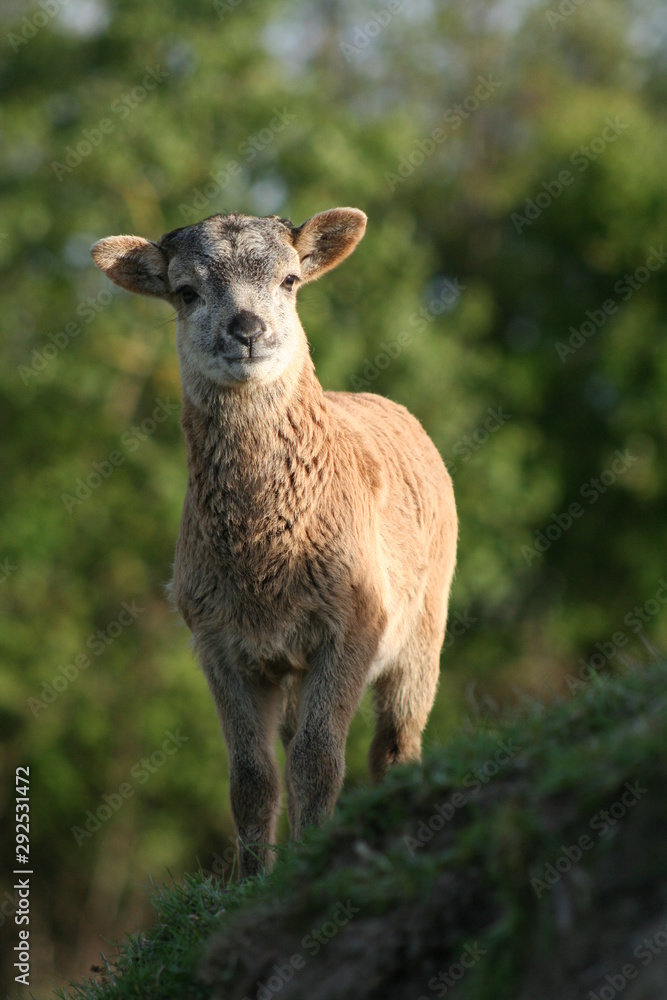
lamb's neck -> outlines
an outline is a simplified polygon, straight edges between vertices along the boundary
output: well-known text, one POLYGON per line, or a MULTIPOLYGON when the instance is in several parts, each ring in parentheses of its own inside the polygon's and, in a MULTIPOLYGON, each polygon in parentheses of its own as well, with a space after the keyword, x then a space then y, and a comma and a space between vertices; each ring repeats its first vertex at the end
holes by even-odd
POLYGON ((314 372, 311 360, 307 358, 298 376, 261 386, 248 385, 233 389, 219 389, 212 396, 209 404, 204 410, 185 397, 182 422, 187 444, 191 491, 201 512, 220 526, 213 533, 248 539, 258 534, 279 535, 292 530, 328 487, 332 471, 332 439, 324 394, 314 372))

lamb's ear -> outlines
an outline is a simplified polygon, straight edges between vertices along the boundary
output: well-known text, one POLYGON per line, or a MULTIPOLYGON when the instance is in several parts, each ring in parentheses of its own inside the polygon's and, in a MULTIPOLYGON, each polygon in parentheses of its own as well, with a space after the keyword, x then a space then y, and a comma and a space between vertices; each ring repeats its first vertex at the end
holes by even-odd
POLYGON ((353 208, 335 208, 313 216, 295 230, 292 237, 294 246, 300 257, 303 283, 312 281, 344 260, 354 249, 364 234, 368 217, 360 210, 353 208))
POLYGON ((97 266, 117 285, 129 291, 149 296, 166 297, 169 293, 169 285, 167 273, 167 259, 156 244, 137 236, 120 235, 104 238, 91 246, 91 254, 97 266))

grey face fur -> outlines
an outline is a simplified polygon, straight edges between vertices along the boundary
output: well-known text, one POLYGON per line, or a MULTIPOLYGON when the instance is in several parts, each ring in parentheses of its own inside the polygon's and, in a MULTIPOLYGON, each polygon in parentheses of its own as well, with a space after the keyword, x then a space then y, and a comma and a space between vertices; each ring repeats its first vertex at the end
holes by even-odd
POLYGON ((205 399, 209 387, 233 388, 248 384, 273 382, 295 365, 298 358, 308 352, 307 342, 296 311, 296 294, 299 284, 314 280, 349 255, 363 235, 366 224, 365 213, 353 208, 336 208, 313 216, 299 227, 279 217, 257 218, 237 214, 212 216, 196 224, 168 232, 156 243, 134 236, 107 237, 94 245, 91 252, 96 263, 115 283, 131 291, 163 298, 173 304, 177 314, 177 341, 183 388, 192 399, 205 399))
POLYGON ((303 333, 296 311, 296 290, 301 277, 301 265, 298 254, 291 241, 292 227, 277 218, 251 219, 238 216, 215 216, 195 225, 166 234, 157 244, 168 260, 167 274, 171 300, 178 315, 177 338, 183 381, 190 381, 197 373, 220 385, 228 386, 255 380, 265 382, 275 379, 292 363, 302 344, 303 333))

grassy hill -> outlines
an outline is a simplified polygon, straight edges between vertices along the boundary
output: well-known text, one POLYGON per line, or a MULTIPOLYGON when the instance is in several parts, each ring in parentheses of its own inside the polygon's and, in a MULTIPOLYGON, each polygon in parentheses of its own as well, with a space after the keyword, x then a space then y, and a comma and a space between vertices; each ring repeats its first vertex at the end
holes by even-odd
POLYGON ((129 938, 92 978, 57 996, 87 1000, 125 1000, 129 998, 257 1000, 422 1000, 450 996, 499 1000, 610 1000, 621 992, 625 1000, 660 1000, 667 995, 667 665, 657 664, 611 678, 571 679, 562 700, 549 706, 530 704, 514 719, 486 722, 429 754, 422 766, 396 769, 382 785, 344 795, 333 819, 296 849, 282 848, 271 876, 228 887, 200 872, 183 884, 155 889, 157 920, 150 932, 129 938))

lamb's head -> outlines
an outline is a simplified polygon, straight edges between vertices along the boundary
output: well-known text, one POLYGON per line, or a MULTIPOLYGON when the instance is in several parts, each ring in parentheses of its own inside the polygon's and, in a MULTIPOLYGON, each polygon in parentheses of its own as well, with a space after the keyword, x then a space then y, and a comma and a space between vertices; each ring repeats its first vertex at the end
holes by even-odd
POLYGON ((195 396, 201 395, 202 382, 228 387, 273 381, 308 352, 307 342, 295 308, 298 285, 315 279, 348 256, 364 234, 367 217, 358 209, 338 208, 315 215, 298 227, 280 217, 256 218, 237 214, 212 216, 196 224, 174 230, 154 242, 135 236, 112 236, 97 242, 91 251, 96 264, 116 284, 136 293, 163 298, 172 304, 177 314, 177 342, 184 389, 195 396))

